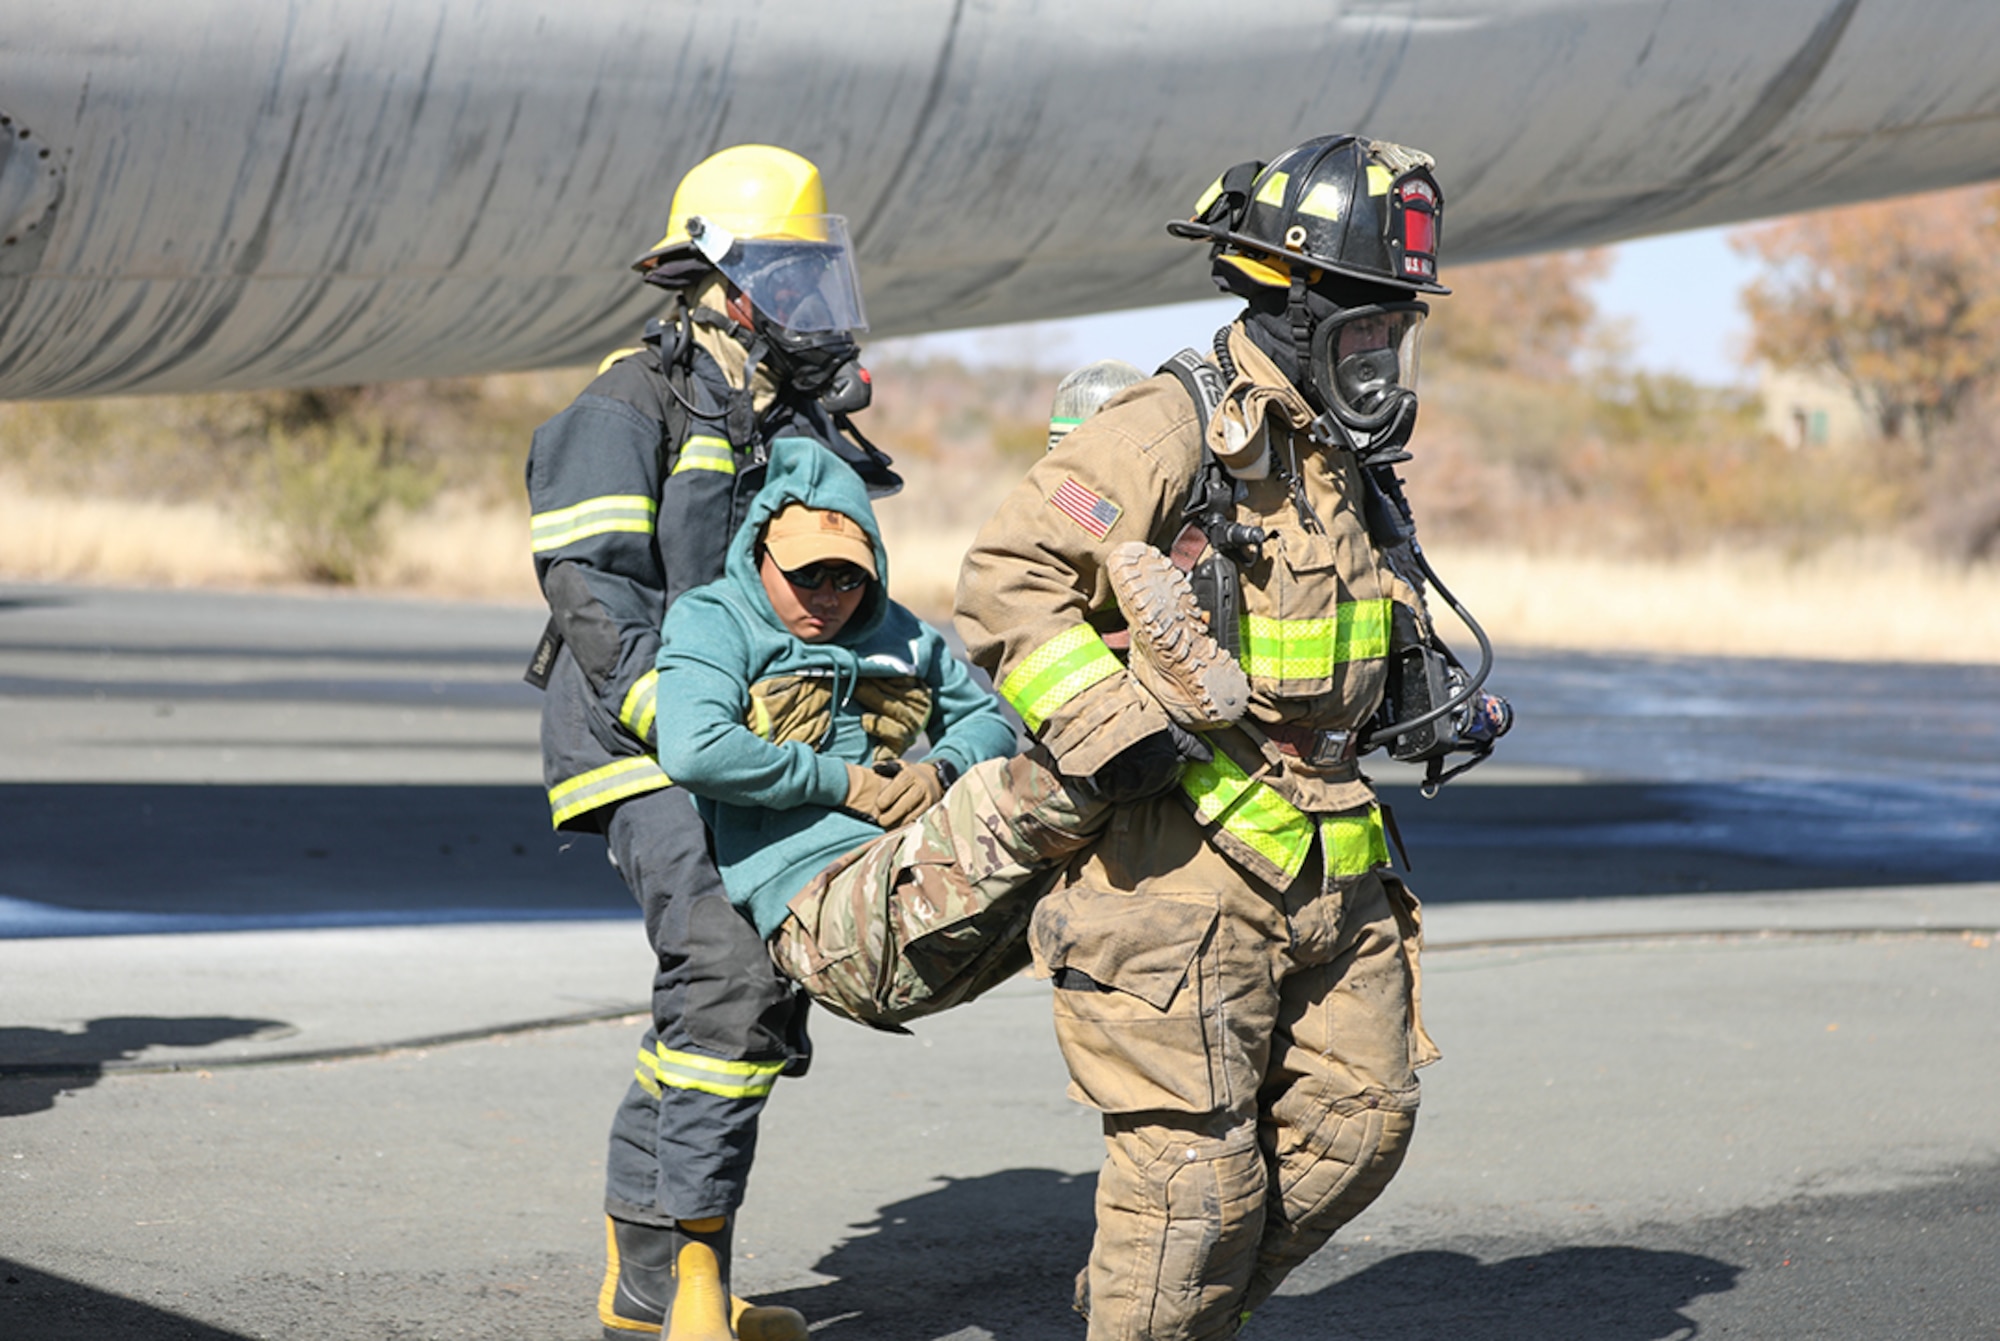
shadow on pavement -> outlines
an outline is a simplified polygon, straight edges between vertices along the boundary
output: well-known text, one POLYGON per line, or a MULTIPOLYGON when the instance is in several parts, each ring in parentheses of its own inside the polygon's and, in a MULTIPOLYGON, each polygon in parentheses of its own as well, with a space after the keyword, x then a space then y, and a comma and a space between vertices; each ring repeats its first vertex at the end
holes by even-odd
POLYGON ((1314 1293, 1276 1297, 1257 1313, 1250 1336, 1368 1337, 1373 1341, 1414 1341, 1446 1335, 1479 1337, 1481 1341, 1655 1341, 1696 1335, 1700 1328, 1680 1310, 1701 1296, 1733 1290, 1741 1268, 1701 1255, 1624 1246, 1571 1246, 1485 1264, 1463 1253, 1435 1251, 1405 1253, 1383 1260, 1314 1293))
MULTIPOLYGON (((636 911, 595 836, 551 833, 544 796, 533 787, 0 784, 0 937, 323 926, 632 917, 636 911)), ((1460 786, 1424 801, 1410 787, 1383 787, 1409 847, 1411 883, 1427 901, 1519 900, 1902 885, 1991 879, 2000 868, 2000 792, 1818 780, 1806 782, 1460 786)))
POLYGON ((892 1204, 815 1264, 814 1270, 837 1279, 812 1288, 759 1296, 757 1302, 798 1308, 814 1321, 814 1335, 832 1341, 928 1341, 978 1327, 998 1341, 1040 1341, 1081 1335, 1081 1325, 1071 1309, 1070 1283, 1087 1257, 1093 1229, 1095 1180, 1046 1169, 1012 1169, 968 1179, 952 1179, 936 1190, 892 1204))
POLYGON ((2000 790, 1814 780, 1807 782, 1521 784, 1445 787, 1435 799, 1422 799, 1411 786, 1381 787, 1408 847, 1410 883, 1427 902, 1558 899, 1664 894, 1801 890, 1984 881, 2000 871, 2000 790))
MULTIPOLYGON (((1071 1283, 1089 1254, 1095 1180, 1041 1169, 1018 1169, 962 1180, 887 1207, 814 1265, 814 1271, 837 1278, 825 1285, 758 1297, 758 1302, 796 1307, 814 1321, 814 1336, 859 1341, 929 1341, 957 1335, 990 1335, 994 1341, 1037 1341, 1082 1335, 1082 1324, 1070 1308, 1071 1283)), ((1573 1246, 1487 1263, 1459 1252, 1412 1252, 1382 1260, 1313 1293, 1275 1298, 1259 1311, 1250 1336, 1395 1339, 1477 1335, 1484 1341, 1662 1341, 1698 1330, 1680 1310, 1700 1296, 1734 1289, 1740 1267, 1697 1254, 1622 1246, 1573 1246)))
MULTIPOLYGON (((49 1110, 59 1094, 96 1085, 108 1064, 130 1060, 152 1046, 201 1047, 286 1026, 282 1021, 229 1017, 132 1017, 95 1018, 77 1033, 31 1027, 0 1026, 0 1119, 49 1110)), ((0 1335, 14 1336, 22 1334, 0 1331, 0 1335)))
POLYGON ((15 1341, 248 1341, 245 1336, 0 1258, 0 1335, 15 1341))
POLYGON ((553 833, 544 794, 534 787, 1 784, 0 898, 10 902, 0 919, 0 936, 313 925, 353 925, 554 918, 637 917, 630 895, 606 861, 604 843, 594 836, 553 833), (172 925, 155 925, 146 918, 179 918, 172 925))

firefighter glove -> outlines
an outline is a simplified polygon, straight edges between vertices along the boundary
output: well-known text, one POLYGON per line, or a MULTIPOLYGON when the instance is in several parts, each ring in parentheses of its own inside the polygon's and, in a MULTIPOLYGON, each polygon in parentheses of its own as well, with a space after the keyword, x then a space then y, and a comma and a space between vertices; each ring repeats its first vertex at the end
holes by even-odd
POLYGON ((1092 776, 1091 781, 1101 798, 1112 804, 1124 804, 1141 800, 1167 791, 1178 782, 1183 764, 1190 760, 1205 762, 1212 757, 1211 750, 1194 735, 1169 722, 1166 728, 1143 738, 1114 756, 1092 776))
POLYGON ((897 759, 893 763, 876 766, 887 775, 881 795, 881 822, 885 828, 894 828, 908 821, 942 798, 946 784, 938 765, 930 762, 913 763, 897 759))
POLYGON ((920 812, 942 795, 945 786, 934 764, 908 764, 898 760, 870 769, 847 764, 848 792, 841 808, 888 829, 895 828, 920 812))

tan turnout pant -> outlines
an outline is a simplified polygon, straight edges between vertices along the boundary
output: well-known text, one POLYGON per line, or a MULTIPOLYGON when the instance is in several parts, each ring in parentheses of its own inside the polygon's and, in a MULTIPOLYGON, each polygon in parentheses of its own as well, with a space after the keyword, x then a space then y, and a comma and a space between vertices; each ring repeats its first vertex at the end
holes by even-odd
POLYGON ((1316 856, 1289 889, 1274 889, 1248 876, 1205 843, 1200 826, 1172 796, 1118 811, 1101 841, 1035 909, 1030 938, 1038 967, 1055 978, 1055 1024, 1077 1099, 1103 1112, 1107 1153, 1097 1187, 1097 1234, 1077 1302, 1089 1313, 1089 1341, 1204 1341, 1231 1336, 1281 1280, 1380 1193, 1402 1161, 1420 1097, 1414 1068, 1437 1058, 1418 1016, 1419 908, 1399 880, 1381 871, 1328 882, 1316 856))

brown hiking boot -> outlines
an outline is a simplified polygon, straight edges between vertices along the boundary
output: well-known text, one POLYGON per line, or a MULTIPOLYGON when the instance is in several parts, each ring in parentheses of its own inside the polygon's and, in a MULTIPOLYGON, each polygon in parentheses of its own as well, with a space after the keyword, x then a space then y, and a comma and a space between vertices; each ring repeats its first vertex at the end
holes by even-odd
POLYGON ((1127 542, 1111 550, 1106 567, 1108 579, 1131 632, 1130 671, 1176 723, 1193 731, 1237 722, 1247 710, 1251 685, 1242 669, 1215 641, 1184 573, 1164 554, 1143 542, 1127 542))

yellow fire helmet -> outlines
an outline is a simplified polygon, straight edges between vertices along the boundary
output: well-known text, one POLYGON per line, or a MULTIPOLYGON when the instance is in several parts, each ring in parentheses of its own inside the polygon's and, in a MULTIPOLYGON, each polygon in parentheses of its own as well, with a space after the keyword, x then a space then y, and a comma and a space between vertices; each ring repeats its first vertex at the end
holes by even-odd
POLYGON ((668 233, 635 263, 635 269, 648 272, 670 252, 692 248, 686 220, 691 216, 734 220, 739 237, 789 236, 801 217, 825 215, 825 196, 821 177, 814 163, 786 149, 765 145, 739 145, 715 153, 692 168, 678 185, 671 204, 668 233))
POLYGON ((740 145, 718 152, 690 169, 674 192, 668 233, 633 265, 653 283, 672 288, 686 287, 719 270, 772 322, 794 332, 867 329, 857 274, 844 218, 826 212, 823 182, 815 164, 794 152, 770 145, 740 145))

